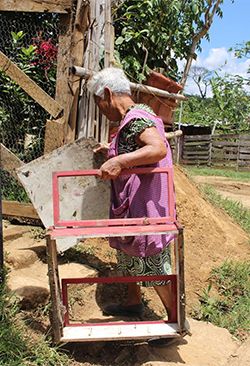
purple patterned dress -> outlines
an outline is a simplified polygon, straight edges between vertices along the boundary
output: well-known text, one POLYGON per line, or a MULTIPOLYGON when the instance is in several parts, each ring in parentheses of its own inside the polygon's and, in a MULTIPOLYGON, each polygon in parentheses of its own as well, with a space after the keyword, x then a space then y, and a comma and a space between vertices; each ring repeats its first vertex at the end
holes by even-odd
MULTIPOLYGON (((112 181, 110 218, 138 217, 148 217, 167 216, 167 192, 164 174, 136 176, 138 175, 122 176, 112 181)), ((174 236, 170 235, 148 235, 146 236, 140 236, 117 238, 110 238, 110 246, 117 249, 118 270, 125 276, 156 275, 171 273, 171 261, 169 248, 168 246, 174 236)), ((147 105, 136 105, 128 110, 120 126, 117 134, 111 143, 109 153, 109 157, 131 152, 140 148, 135 139, 147 128, 155 126, 165 141, 163 123, 153 112, 147 105)), ((166 140, 167 152, 167 156, 159 162, 150 166, 172 166, 171 152, 168 144, 166 140)), ((145 286, 163 285, 164 282, 146 282, 141 285, 145 286)))

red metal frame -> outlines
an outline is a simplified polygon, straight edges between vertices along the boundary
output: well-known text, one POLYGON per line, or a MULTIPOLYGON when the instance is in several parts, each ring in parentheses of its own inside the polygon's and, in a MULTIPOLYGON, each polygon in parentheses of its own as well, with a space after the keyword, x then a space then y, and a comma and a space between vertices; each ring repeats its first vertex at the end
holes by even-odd
POLYGON ((54 227, 98 227, 117 226, 140 225, 151 225, 158 224, 175 223, 174 204, 173 177, 172 168, 136 168, 134 169, 126 169, 121 172, 122 175, 140 174, 144 174, 165 173, 167 176, 167 181, 166 181, 168 192, 169 216, 164 217, 148 218, 136 218, 118 219, 96 220, 60 220, 59 193, 59 189, 58 182, 59 178, 65 177, 86 176, 101 176, 100 170, 85 170, 53 172, 53 177, 52 187, 53 191, 53 207, 54 223, 54 227))
MULTIPOLYGON (((171 233, 178 235, 178 225, 175 218, 174 192, 173 189, 173 175, 172 168, 136 168, 122 171, 121 175, 143 174, 166 173, 166 182, 168 189, 168 196, 169 216, 164 217, 144 218, 111 219, 101 220, 60 220, 59 193, 59 179, 63 177, 88 176, 101 176, 100 170, 69 171, 53 172, 53 201, 54 227, 50 228, 49 233, 52 238, 72 236, 75 237, 105 237, 135 235, 148 235, 151 233, 159 234, 166 233, 171 233)), ((172 300, 172 316, 171 323, 179 323, 178 298, 179 300, 177 281, 178 283, 178 273, 171 275, 145 276, 114 277, 72 278, 62 279, 62 301, 66 311, 64 321, 64 326, 79 327, 117 325, 117 322, 94 323, 73 323, 69 321, 68 290, 68 285, 72 284, 95 283, 124 283, 146 281, 170 280, 171 284, 172 300)), ((168 323, 170 321, 159 320, 154 321, 119 322, 119 326, 130 324, 145 324, 168 323)))
MULTIPOLYGON (((75 326, 73 327, 82 326, 87 327, 91 326, 95 326, 114 325, 118 322, 86 323, 70 323, 69 317, 68 294, 68 284, 81 284, 86 283, 90 284, 99 283, 127 283, 145 281, 166 281, 170 280, 171 284, 172 300, 172 316, 171 323, 177 323, 177 275, 173 274, 174 275, 166 275, 144 276, 115 277, 102 277, 80 278, 70 278, 61 280, 62 286, 62 302, 65 308, 64 322, 64 326, 75 326)), ((153 321, 143 321, 131 322, 119 323, 119 325, 123 325, 140 323, 147 324, 168 323, 171 321, 159 320, 153 321)))

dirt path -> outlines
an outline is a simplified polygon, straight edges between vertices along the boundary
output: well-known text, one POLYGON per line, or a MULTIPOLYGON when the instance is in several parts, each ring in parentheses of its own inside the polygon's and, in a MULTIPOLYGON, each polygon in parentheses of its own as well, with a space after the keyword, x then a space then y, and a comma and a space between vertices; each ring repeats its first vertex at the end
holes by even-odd
MULTIPOLYGON (((188 314, 198 303, 198 295, 208 284, 208 280, 211 269, 223 263, 226 259, 239 260, 246 260, 250 255, 249 236, 224 213, 204 200, 197 188, 180 169, 175 168, 175 180, 178 216, 180 222, 184 225, 187 308, 188 314)), ((137 346, 127 344, 107 343, 98 343, 90 345, 74 344, 68 346, 73 358, 71 366, 123 366, 169 366, 173 365, 200 366, 249 366, 250 361, 249 348, 245 343, 240 347, 226 330, 201 322, 190 320, 192 336, 186 336, 183 341, 164 349, 160 349, 141 344, 137 346)), ((40 301, 46 303, 48 296, 47 269, 45 254, 45 240, 35 238, 30 227, 23 225, 10 225, 7 221, 4 226, 6 261, 11 268, 10 277, 10 287, 16 291, 23 299, 33 299, 37 301, 22 301, 24 306, 32 307, 37 306, 38 294, 42 295, 40 301), (34 296, 30 295, 30 290, 35 290, 34 296)), ((110 249, 106 240, 102 239, 86 240, 82 245, 83 250, 76 252, 74 256, 64 256, 60 259, 61 263, 59 270, 62 277, 80 277, 93 276, 97 271, 103 275, 111 274, 115 267, 115 253, 110 249)), ((72 289, 71 313, 75 320, 98 319, 102 316, 100 305, 111 300, 115 302, 120 291, 97 288, 88 288, 88 295, 83 298, 81 289, 72 289)), ((147 297, 148 316, 161 316, 161 308, 154 292, 148 292, 147 297)))
POLYGON ((193 178, 196 183, 203 184, 208 184, 214 187, 222 196, 242 203, 245 207, 250 209, 250 182, 242 181, 236 181, 229 178, 217 176, 194 176, 193 178))

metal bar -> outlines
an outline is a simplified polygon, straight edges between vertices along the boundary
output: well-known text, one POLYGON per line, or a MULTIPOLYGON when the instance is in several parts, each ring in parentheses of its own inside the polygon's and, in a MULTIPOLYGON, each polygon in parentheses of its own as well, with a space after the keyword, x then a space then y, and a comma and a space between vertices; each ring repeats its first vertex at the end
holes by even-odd
POLYGON ((96 227, 92 227, 78 228, 80 227, 72 228, 60 228, 50 229, 49 233, 52 238, 67 237, 77 237, 81 238, 94 237, 105 237, 128 236, 156 234, 177 234, 178 232, 175 224, 157 224, 155 225, 147 225, 141 226, 137 225, 123 226, 96 227))
POLYGON ((69 317, 68 294, 68 284, 81 284, 108 283, 106 284, 115 283, 129 283, 145 281, 153 281, 170 280, 173 294, 174 294, 172 302, 173 314, 170 320, 166 321, 162 320, 158 321, 149 321, 131 322, 127 322, 123 324, 134 324, 138 323, 142 324, 171 323, 177 323, 177 297, 176 293, 177 281, 177 276, 172 274, 173 275, 165 275, 143 276, 107 277, 76 278, 67 278, 61 280, 62 286, 62 301, 64 306, 66 310, 64 318, 64 326, 93 326, 114 325, 118 322, 94 323, 70 323, 69 317))
POLYGON ((160 224, 173 223, 174 219, 170 216, 164 216, 166 217, 152 218, 137 218, 115 219, 111 219, 89 220, 62 220, 58 221, 56 226, 54 227, 91 227, 116 226, 139 225, 145 225, 160 224))
POLYGON ((91 176, 101 176, 101 171, 97 169, 86 170, 66 171, 54 172, 52 180, 53 200, 53 206, 54 226, 56 227, 71 226, 75 227, 84 226, 101 226, 108 225, 112 226, 117 225, 136 225, 140 224, 145 225, 159 223, 172 223, 175 221, 174 208, 173 176, 172 169, 168 167, 160 168, 154 168, 151 167, 147 168, 142 168, 124 169, 119 175, 144 174, 148 174, 163 173, 167 174, 168 205, 169 207, 169 216, 161 218, 140 218, 117 220, 119 219, 101 220, 60 220, 59 194, 58 179, 64 177, 91 176))
POLYGON ((176 278, 176 274, 173 274, 169 275, 165 275, 143 276, 123 276, 101 277, 79 278, 67 278, 61 279, 63 285, 64 284, 77 284, 86 283, 90 284, 97 283, 129 283, 145 281, 152 281, 173 280, 176 278))
MULTIPOLYGON (((136 83, 130 82, 130 88, 135 91, 140 91, 144 93, 156 95, 162 97, 175 99, 184 101, 188 99, 187 97, 181 94, 170 93, 162 89, 160 89, 142 84, 138 84, 136 83)), ((95 73, 85 68, 73 65, 70 69, 70 72, 76 75, 84 78, 88 78, 90 77, 95 73)))

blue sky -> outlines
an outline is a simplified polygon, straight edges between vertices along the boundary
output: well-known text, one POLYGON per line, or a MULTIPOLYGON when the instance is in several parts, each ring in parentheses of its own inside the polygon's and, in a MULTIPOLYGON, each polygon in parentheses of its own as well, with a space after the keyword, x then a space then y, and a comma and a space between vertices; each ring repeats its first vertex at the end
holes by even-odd
MULTIPOLYGON (((234 47, 237 43, 241 43, 250 39, 250 0, 237 0, 233 3, 229 0, 224 0, 224 4, 222 5, 223 17, 222 19, 216 16, 210 29, 210 42, 203 40, 201 45, 202 49, 202 52, 197 54, 197 61, 193 63, 193 65, 202 66, 210 70, 217 70, 222 66, 223 72, 231 74, 238 74, 246 77, 246 72, 250 65, 250 60, 244 59, 235 59, 233 52, 228 51, 229 47, 234 47)), ((194 84, 189 80, 185 89, 189 93, 198 93, 198 92, 194 84)))

